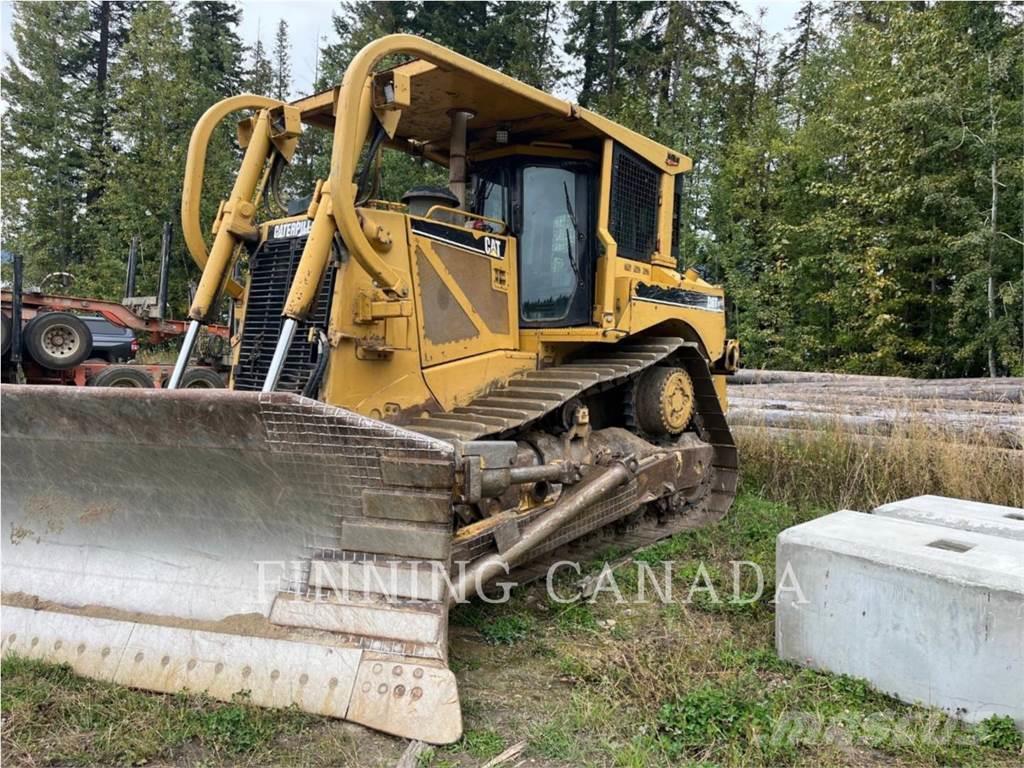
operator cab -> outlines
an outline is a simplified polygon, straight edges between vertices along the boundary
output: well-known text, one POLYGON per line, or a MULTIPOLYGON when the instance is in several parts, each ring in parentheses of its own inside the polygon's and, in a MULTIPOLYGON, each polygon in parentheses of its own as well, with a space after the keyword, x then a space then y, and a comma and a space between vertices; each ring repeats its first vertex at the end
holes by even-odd
POLYGON ((530 155, 526 153, 480 164, 474 172, 471 210, 482 216, 507 222, 510 233, 517 239, 519 287, 519 318, 521 327, 570 327, 590 324, 594 299, 594 267, 597 255, 595 238, 597 165, 591 162, 530 155))

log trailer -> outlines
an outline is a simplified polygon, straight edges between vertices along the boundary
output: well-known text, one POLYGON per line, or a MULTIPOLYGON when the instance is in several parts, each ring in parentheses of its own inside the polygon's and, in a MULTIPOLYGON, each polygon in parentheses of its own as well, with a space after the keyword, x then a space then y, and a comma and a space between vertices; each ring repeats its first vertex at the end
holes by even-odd
MULTIPOLYGON (((166 318, 169 228, 165 228, 165 252, 162 259, 158 295, 150 297, 135 297, 135 242, 129 257, 125 297, 120 303, 103 299, 47 293, 40 290, 23 291, 23 263, 20 254, 12 257, 12 279, 9 287, 0 291, 0 377, 5 382, 44 384, 146 388, 161 386, 170 378, 173 368, 164 364, 114 364, 96 357, 90 325, 78 315, 82 313, 102 318, 114 326, 131 330, 153 344, 160 344, 185 335, 188 322, 166 318)), ((229 346, 230 331, 228 326, 210 323, 204 330, 204 344, 196 364, 189 367, 181 383, 182 388, 221 388, 224 380, 218 370, 229 346)), ((133 353, 138 347, 137 340, 133 342, 133 353)))

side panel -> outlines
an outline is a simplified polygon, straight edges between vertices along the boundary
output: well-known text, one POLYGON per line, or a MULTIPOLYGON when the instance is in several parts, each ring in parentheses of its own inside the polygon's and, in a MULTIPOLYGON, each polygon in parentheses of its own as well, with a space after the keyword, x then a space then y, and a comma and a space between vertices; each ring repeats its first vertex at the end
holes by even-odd
POLYGON ((447 410, 472 399, 493 383, 535 366, 535 355, 520 354, 517 320, 516 255, 514 239, 439 222, 376 209, 362 211, 365 220, 388 231, 392 243, 381 255, 395 270, 409 276, 410 294, 404 297, 387 296, 375 286, 354 258, 343 255, 336 280, 330 319, 331 359, 320 396, 326 401, 378 419, 404 423, 428 411, 447 410))
POLYGON ((524 348, 535 348, 546 356, 545 344, 613 343, 624 337, 649 332, 680 336, 701 343, 710 364, 724 354, 726 327, 721 288, 706 283, 690 271, 680 275, 672 250, 676 175, 691 168, 688 158, 670 155, 662 167, 660 158, 648 154, 628 152, 609 137, 603 145, 598 205, 597 236, 602 248, 597 264, 594 318, 597 328, 542 332, 524 340, 524 348))
POLYGON ((624 327, 634 334, 675 321, 684 323, 695 331, 707 354, 709 363, 713 362, 723 355, 726 335, 725 318, 723 311, 714 311, 690 306, 640 300, 634 297, 628 302, 624 320, 624 327))
MULTIPOLYGON (((391 419, 403 412, 419 412, 437 407, 422 376, 414 303, 410 294, 398 301, 392 300, 377 288, 358 262, 345 251, 338 271, 330 316, 329 335, 331 346, 331 357, 319 398, 377 419, 391 419)), ((362 210, 362 215, 373 227, 380 226, 390 235, 392 245, 380 255, 391 268, 405 276, 409 273, 409 248, 406 217, 396 211, 362 210)))
POLYGON ((408 234, 411 253, 412 274, 422 366, 426 367, 498 350, 518 349, 517 286, 515 241, 511 238, 450 225, 432 220, 410 217, 408 234))

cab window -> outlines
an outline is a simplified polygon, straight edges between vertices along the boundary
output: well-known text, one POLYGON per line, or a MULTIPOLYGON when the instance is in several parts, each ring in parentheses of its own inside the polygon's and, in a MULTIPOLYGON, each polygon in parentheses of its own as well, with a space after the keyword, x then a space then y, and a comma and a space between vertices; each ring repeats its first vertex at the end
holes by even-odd
POLYGON ((586 223, 588 203, 587 196, 588 176, 585 171, 561 166, 526 166, 522 172, 522 212, 518 243, 520 263, 520 289, 521 317, 524 323, 549 324, 566 320, 577 307, 578 294, 588 309, 590 300, 586 289, 588 278, 586 223))
POLYGON ((510 205, 510 191, 507 180, 508 176, 506 169, 498 167, 474 177, 472 210, 476 213, 500 221, 507 222, 510 205))

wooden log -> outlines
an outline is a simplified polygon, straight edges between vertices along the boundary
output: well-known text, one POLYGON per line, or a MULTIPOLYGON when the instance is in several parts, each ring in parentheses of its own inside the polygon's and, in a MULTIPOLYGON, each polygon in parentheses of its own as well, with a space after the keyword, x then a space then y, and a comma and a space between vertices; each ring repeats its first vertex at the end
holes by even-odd
POLYGON ((868 382, 879 379, 891 379, 896 377, 883 377, 867 375, 776 370, 754 369, 741 369, 729 377, 729 383, 738 386, 756 384, 798 383, 827 382, 844 382, 863 381, 868 382))
POLYGON ((868 384, 854 383, 811 382, 799 384, 785 383, 764 385, 758 384, 729 387, 729 391, 738 397, 768 396, 777 397, 785 395, 798 397, 813 393, 819 395, 879 397, 912 400, 947 400, 1009 403, 1018 405, 1024 402, 1024 383, 1011 382, 986 384, 970 380, 957 385, 949 384, 910 385, 897 382, 881 382, 868 384))
MULTIPOLYGON (((738 440, 765 438, 772 440, 796 442, 806 442, 815 440, 821 433, 821 429, 802 429, 791 427, 775 427, 736 425, 731 430, 738 440)), ((892 435, 868 434, 851 432, 845 437, 857 443, 867 445, 883 445, 891 439, 892 435)), ((1018 457, 1024 462, 1020 449, 983 445, 972 445, 971 450, 985 451, 986 455, 1005 456, 1012 458, 1018 457)), ((926 439, 930 443, 938 442, 956 445, 956 441, 935 440, 934 435, 926 439)))
POLYGON ((983 416, 1004 417, 1009 421, 1018 421, 1024 417, 1024 409, 1019 404, 1001 402, 935 399, 913 399, 864 395, 851 395, 820 392, 750 393, 744 391, 740 394, 732 394, 729 399, 732 407, 759 408, 769 410, 806 410, 826 412, 867 413, 880 411, 900 413, 908 417, 927 419, 933 414, 952 414, 966 417, 983 416))
POLYGON ((911 434, 917 430, 924 432, 932 429, 938 434, 957 442, 976 441, 1008 448, 1024 448, 1024 429, 1016 425, 1008 426, 1000 421, 992 419, 962 419, 953 414, 945 414, 924 422, 903 417, 897 413, 864 415, 836 412, 820 412, 805 410, 779 410, 736 407, 729 410, 728 419, 732 426, 804 429, 839 429, 857 433, 887 436, 896 433, 911 434))
POLYGON ((780 371, 740 370, 727 381, 731 387, 743 392, 748 388, 784 388, 788 391, 812 389, 867 394, 899 394, 907 398, 934 398, 1024 403, 1024 378, 917 379, 895 377, 780 371))

